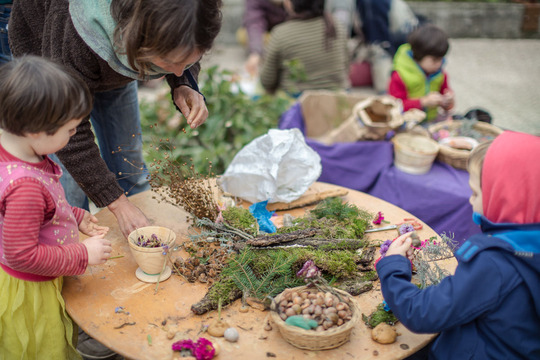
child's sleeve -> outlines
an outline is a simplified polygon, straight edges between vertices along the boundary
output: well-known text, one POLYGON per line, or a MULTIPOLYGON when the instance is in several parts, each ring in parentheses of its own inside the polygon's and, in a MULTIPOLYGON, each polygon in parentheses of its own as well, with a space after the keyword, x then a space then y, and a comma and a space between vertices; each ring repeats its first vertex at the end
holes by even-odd
POLYGON ((273 93, 279 89, 282 75, 280 65, 282 61, 279 48, 279 34, 276 34, 276 31, 272 31, 269 45, 267 50, 265 54, 264 62, 261 73, 260 78, 261 84, 268 93, 273 93))
POLYGON ((388 90, 388 94, 394 97, 402 100, 403 106, 403 111, 407 111, 411 109, 418 109, 423 110, 420 99, 409 99, 408 96, 405 84, 402 80, 400 76, 397 71, 392 71, 391 78, 389 84, 388 90))
POLYGON ((73 206, 72 207, 72 211, 75 217, 77 224, 80 225, 83 219, 86 212, 86 210, 84 209, 73 206))
POLYGON ((44 193, 43 186, 33 179, 29 180, 21 179, 8 187, 5 193, 3 208, 4 215, 3 232, 1 239, 4 253, 4 264, 17 271, 46 276, 78 275, 85 272, 88 262, 88 253, 85 246, 81 243, 58 246, 48 246, 39 243, 39 235, 42 224, 47 220, 47 209, 54 207, 54 203, 48 194, 44 193))
POLYGON ((381 282, 381 288, 384 298, 398 319, 410 330, 416 333, 434 333, 465 324, 487 312, 494 311, 503 296, 502 292, 509 288, 505 282, 512 283, 509 277, 516 276, 510 271, 503 275, 498 264, 489 259, 485 261, 476 261, 459 265, 456 269, 455 275, 446 277, 440 284, 422 290, 410 282, 411 278, 411 267, 408 259, 399 255, 393 255, 382 258, 378 263, 376 269, 381 282), (489 273, 489 280, 485 277, 489 273))

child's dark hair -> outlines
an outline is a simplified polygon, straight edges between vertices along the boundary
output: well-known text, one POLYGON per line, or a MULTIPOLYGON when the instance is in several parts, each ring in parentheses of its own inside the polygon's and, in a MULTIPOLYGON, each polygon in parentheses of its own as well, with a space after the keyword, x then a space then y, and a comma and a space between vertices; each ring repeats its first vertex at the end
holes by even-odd
POLYGON ((469 173, 474 172, 478 174, 480 181, 482 178, 482 171, 485 158, 487 152, 489 147, 493 141, 489 140, 490 141, 483 142, 476 146, 471 152, 467 161, 467 169, 469 173))
POLYGON ((187 57, 196 50, 204 53, 211 49, 214 41, 220 30, 222 21, 221 0, 111 0, 111 13, 117 24, 115 32, 115 45, 118 51, 126 54, 131 67, 137 70, 142 78, 151 66, 150 58, 154 56, 165 56, 175 49, 182 48, 187 57))
POLYGON ((418 28, 411 33, 408 38, 408 43, 410 44, 413 57, 415 61, 421 61, 426 56, 432 56, 438 58, 444 57, 448 51, 449 47, 448 35, 440 28, 432 24, 426 24, 418 28))
POLYGON ((23 136, 29 133, 45 132, 49 135, 53 134, 61 127, 71 120, 84 118, 88 116, 92 109, 92 96, 87 86, 78 76, 70 74, 65 67, 50 60, 40 57, 27 55, 14 59, 0 67, 0 127, 4 130, 18 136, 23 136))
POLYGON ((290 0, 295 14, 293 18, 305 20, 317 17, 323 16, 325 23, 326 32, 325 30, 326 45, 328 48, 329 44, 328 40, 336 37, 336 31, 334 23, 332 18, 329 14, 325 13, 325 0, 290 0))

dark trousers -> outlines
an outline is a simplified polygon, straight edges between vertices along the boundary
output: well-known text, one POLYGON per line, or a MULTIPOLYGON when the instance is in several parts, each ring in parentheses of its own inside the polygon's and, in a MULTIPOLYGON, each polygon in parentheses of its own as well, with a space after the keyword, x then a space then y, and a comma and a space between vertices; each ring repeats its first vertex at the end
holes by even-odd
POLYGON ((11 5, 0 5, 0 64, 11 61, 11 53, 8 40, 8 23, 11 12, 11 5))

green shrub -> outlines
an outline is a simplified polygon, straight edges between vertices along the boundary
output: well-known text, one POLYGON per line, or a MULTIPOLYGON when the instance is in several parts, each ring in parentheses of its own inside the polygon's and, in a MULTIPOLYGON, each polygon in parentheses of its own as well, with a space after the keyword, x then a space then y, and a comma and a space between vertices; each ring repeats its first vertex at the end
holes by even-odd
POLYGON ((264 95, 254 98, 242 92, 233 80, 230 72, 215 66, 201 71, 199 78, 200 89, 206 100, 209 116, 204 125, 194 130, 188 127, 184 118, 179 121, 178 115, 168 93, 159 97, 153 102, 141 101, 141 121, 145 145, 150 144, 145 151, 146 162, 150 164, 166 156, 180 164, 193 164, 195 171, 201 174, 209 175, 209 173, 222 174, 238 151, 255 138, 266 133, 270 128, 277 128, 280 116, 292 105, 293 99, 285 95, 264 95), (213 165, 209 171, 209 161, 213 165))

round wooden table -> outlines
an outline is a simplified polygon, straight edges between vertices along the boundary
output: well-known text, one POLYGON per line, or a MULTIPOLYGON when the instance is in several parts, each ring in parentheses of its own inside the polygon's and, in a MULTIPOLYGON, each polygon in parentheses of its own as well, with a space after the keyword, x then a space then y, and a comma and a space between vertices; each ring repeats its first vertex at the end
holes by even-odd
MULTIPOLYGON (((349 342, 335 349, 320 351, 309 351, 296 348, 283 340, 275 325, 270 332, 263 329, 268 312, 250 308, 246 314, 239 311, 241 304, 237 301, 223 309, 222 316, 231 326, 236 327, 240 335, 239 342, 230 343, 221 338, 215 338, 203 332, 203 328, 217 318, 216 310, 200 316, 192 314, 190 307, 205 296, 208 287, 204 284, 188 282, 176 274, 160 284, 156 294, 154 284, 141 282, 135 277, 136 264, 130 252, 127 240, 123 237, 113 214, 105 209, 96 214, 100 224, 111 227, 107 237, 113 244, 113 256, 124 256, 107 261, 104 265, 89 267, 84 275, 65 278, 63 293, 68 313, 85 332, 111 349, 129 359, 170 359, 173 353, 171 347, 172 343, 181 339, 205 337, 221 347, 218 359, 252 360, 273 358, 280 359, 318 359, 331 360, 354 359, 400 359, 410 355, 426 345, 435 335, 412 334, 400 322, 396 326, 399 335, 395 344, 381 345, 371 340, 371 330, 362 322, 356 324, 349 342), (178 331, 172 340, 167 337, 167 327, 174 325, 178 331), (121 306, 125 312, 114 312, 121 306)), ((177 233, 177 243, 189 240, 187 236, 187 213, 176 207, 157 200, 154 192, 148 191, 131 197, 130 200, 144 212, 153 224, 171 228, 177 233)), ((389 203, 364 193, 349 189, 343 200, 374 213, 382 211, 386 220, 396 224, 413 215, 389 203)), ((377 282, 372 290, 355 297, 362 313, 369 315, 383 299, 377 282)), ((386 240, 396 237, 396 230, 367 234, 370 239, 386 240)), ((314 183, 309 191, 316 192, 341 188, 337 186, 323 183, 314 183)), ((423 224, 423 229, 417 232, 422 240, 438 234, 423 224)), ((440 265, 452 273, 458 263, 453 259, 443 261, 440 265)), ((300 216, 310 207, 277 212, 300 216)), ((188 255, 180 251, 180 257, 188 255)))

